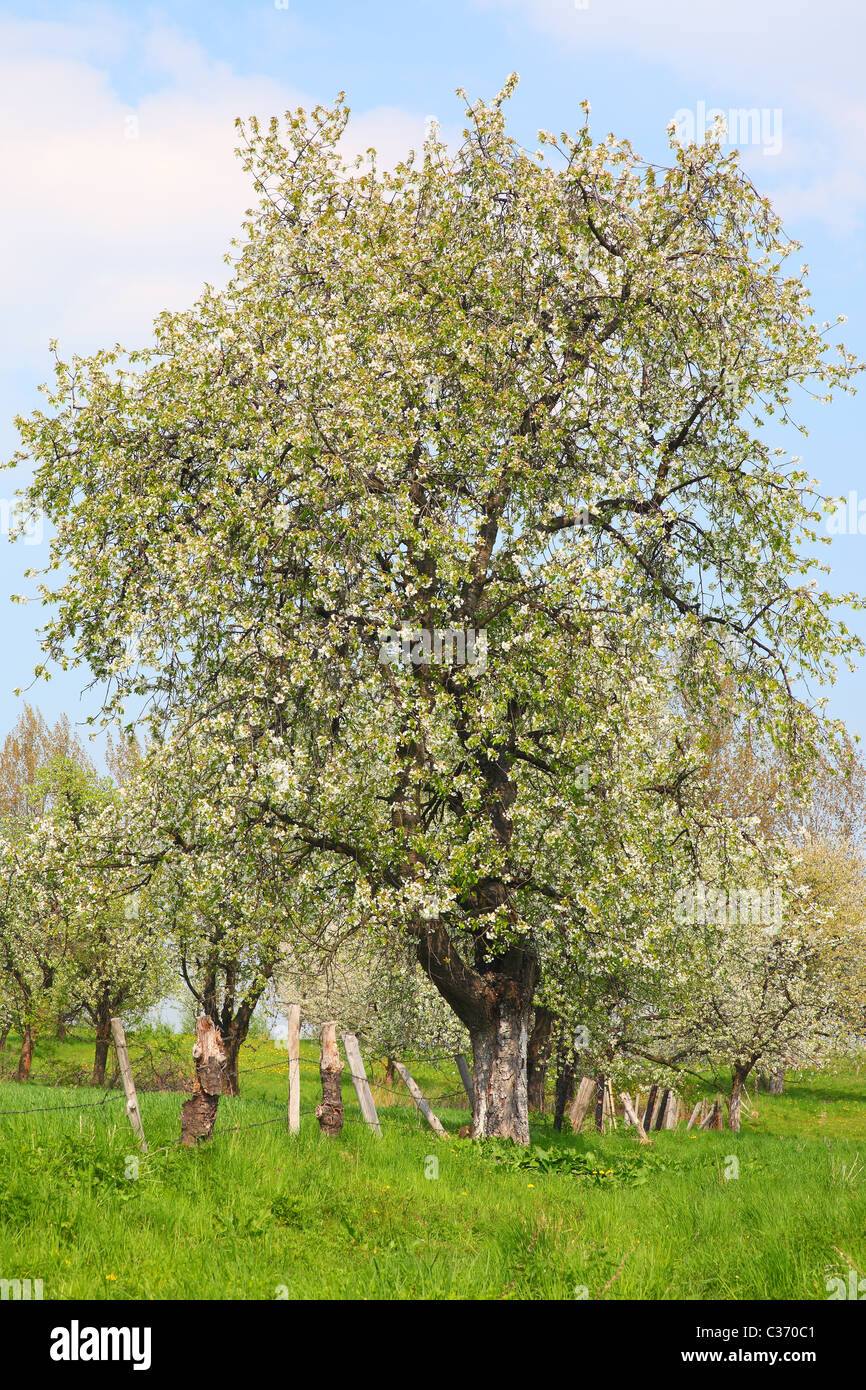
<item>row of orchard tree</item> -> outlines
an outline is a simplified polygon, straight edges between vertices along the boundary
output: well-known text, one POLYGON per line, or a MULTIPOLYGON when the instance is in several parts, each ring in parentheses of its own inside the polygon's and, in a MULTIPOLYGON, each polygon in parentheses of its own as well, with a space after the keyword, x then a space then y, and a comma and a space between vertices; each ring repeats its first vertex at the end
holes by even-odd
MULTIPOLYGON (((335 1018, 384 1059, 418 1046, 444 1057, 469 1046, 468 1032, 407 951, 404 934, 361 934, 346 911, 339 884, 301 882, 295 867, 284 874, 277 845, 257 842, 247 822, 233 823, 227 806, 204 840, 193 765, 167 767, 164 746, 142 751, 134 741, 108 741, 108 774, 100 776, 65 717, 53 729, 27 706, 0 753, 4 895, 0 917, 0 1048, 13 1028, 22 1041, 17 1077, 28 1078, 37 1034, 60 1023, 87 1022, 95 1033, 93 1084, 104 1084, 112 1015, 134 1022, 167 995, 183 990, 218 1029, 226 1057, 224 1090, 238 1092, 238 1055, 260 1001, 299 1001, 308 1021, 335 1018)), ((835 762, 819 762, 808 787, 795 796, 783 761, 716 721, 700 740, 705 800, 695 809, 709 822, 718 816, 749 845, 749 857, 712 861, 700 852, 662 908, 652 901, 653 883, 622 879, 620 893, 590 914, 593 921, 543 958, 522 1059, 528 1108, 541 1109, 553 1077, 560 1115, 580 1073, 670 1080, 701 1067, 731 1072, 731 1123, 738 1128, 742 1092, 753 1073, 814 1065, 857 1048, 866 1034, 866 879, 861 851, 864 774, 850 746, 835 762)))
POLYGON ((741 1088, 757 1059, 793 1065, 857 1035, 862 926, 853 820, 838 823, 826 852, 801 835, 816 780, 851 772, 844 737, 816 690, 863 650, 818 586, 811 543, 832 505, 778 440, 795 421, 797 396, 847 390, 860 365, 814 316, 782 224, 717 138, 671 150, 669 168, 643 162, 626 142, 593 141, 589 125, 525 151, 505 129, 512 80, 492 103, 467 103, 464 142, 452 150, 432 127, 423 150, 391 170, 342 160, 346 103, 242 128, 242 157, 258 199, 232 252, 229 284, 156 321, 152 349, 58 360, 47 409, 19 422, 24 446, 14 461, 33 469, 24 507, 44 512, 56 530, 42 588, 46 659, 86 665, 103 688, 106 719, 142 709, 143 761, 128 789, 79 823, 65 804, 7 853, 23 855, 12 912, 88 917, 112 885, 148 897, 144 923, 170 927, 182 973, 234 1056, 257 991, 286 953, 290 991, 356 982, 369 1017, 455 1018, 468 1035, 474 1070, 473 1134, 528 1141, 530 1035, 539 1009, 566 1053, 580 1035, 606 1065, 625 1056, 688 1066, 707 1053, 728 1059, 741 1088), (56 845, 75 870, 61 909, 52 867, 56 845), (416 968, 436 993, 415 990, 416 968))
POLYGON ((344 939, 319 895, 290 892, 290 882, 277 874, 274 854, 223 822, 219 836, 204 852, 191 770, 175 767, 170 779, 156 750, 145 756, 134 738, 107 738, 106 773, 101 775, 65 715, 52 727, 28 705, 0 749, 0 851, 4 888, 0 912, 0 1051, 13 1033, 21 1040, 16 1079, 28 1080, 39 1034, 63 1035, 68 1025, 84 1023, 96 1034, 92 1084, 104 1084, 114 1015, 135 1026, 161 1001, 184 999, 218 1027, 226 1057, 224 1091, 238 1093, 238 1055, 260 1003, 278 1003, 282 995, 303 998, 307 1018, 323 1018, 336 1010, 384 1054, 405 1050, 413 1036, 445 1055, 464 1045, 464 1033, 408 963, 405 951, 358 949, 344 939))

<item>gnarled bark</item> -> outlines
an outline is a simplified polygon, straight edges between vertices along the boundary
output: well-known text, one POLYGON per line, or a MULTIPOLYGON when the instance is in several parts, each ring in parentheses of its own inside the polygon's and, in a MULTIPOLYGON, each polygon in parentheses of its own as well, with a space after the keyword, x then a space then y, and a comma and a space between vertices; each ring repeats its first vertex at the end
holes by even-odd
POLYGON ((538 979, 538 961, 534 950, 516 944, 495 958, 485 958, 482 944, 478 944, 475 969, 465 964, 441 923, 425 923, 419 928, 417 952, 420 964, 469 1030, 472 1045, 474 1101, 471 1138, 504 1137, 527 1146, 529 1142, 527 1058, 534 992, 538 979))
POLYGON ((533 1024, 528 1046, 528 1103, 530 1111, 544 1112, 546 1075, 551 1051, 554 1014, 542 1005, 535 1008, 533 1024))
POLYGON ((31 1073, 34 1040, 32 1026, 28 1022, 24 1027, 17 1071, 15 1079, 20 1082, 28 1080, 31 1073))
POLYGON ((556 1079, 554 1121, 554 1129, 557 1133, 561 1132, 564 1116, 567 1108, 569 1108, 574 1098, 575 1077, 574 1064, 570 1061, 565 1061, 560 1066, 556 1079))
POLYGON ((336 1022, 325 1022, 321 1030, 321 1044, 320 1073, 322 1085, 322 1102, 316 1108, 316 1116, 319 1122, 321 1133, 330 1137, 338 1137, 342 1130, 344 1118, 341 1085, 341 1077, 343 1066, 336 1039, 336 1022))
POLYGON ((181 1141, 186 1146, 192 1146, 202 1139, 208 1140, 212 1137, 220 1096, 223 1090, 223 1067, 225 1056, 221 1035, 210 1017, 202 1016, 196 1020, 196 1041, 192 1050, 196 1071, 193 1095, 181 1107, 182 1130, 181 1141))
POLYGON ((94 1061, 92 1076, 92 1083, 95 1087, 104 1085, 107 1062, 111 1038, 111 1019, 113 1012, 107 988, 100 999, 96 1017, 96 1031, 94 1061))

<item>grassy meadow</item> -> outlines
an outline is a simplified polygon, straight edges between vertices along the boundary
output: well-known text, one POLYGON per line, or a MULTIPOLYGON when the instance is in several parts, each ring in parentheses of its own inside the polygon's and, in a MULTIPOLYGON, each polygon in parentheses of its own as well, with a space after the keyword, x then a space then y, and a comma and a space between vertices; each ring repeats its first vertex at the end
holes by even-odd
MULTIPOLYGON (((313 1110, 320 1095, 316 1043, 302 1043, 302 1133, 290 1139, 285 1124, 287 1068, 282 1050, 268 1042, 248 1044, 242 1055, 241 1097, 221 1100, 214 1141, 190 1152, 177 1146, 182 1093, 145 1090, 138 1095, 150 1153, 138 1161, 120 1092, 48 1083, 89 1065, 93 1044, 76 1037, 65 1043, 39 1042, 30 1083, 0 1082, 0 1277, 42 1279, 45 1299, 590 1299, 594 1300, 827 1299, 827 1279, 866 1269, 866 1076, 855 1067, 788 1079, 784 1096, 750 1093, 756 1117, 744 1117, 743 1132, 660 1132, 643 1151, 622 1127, 612 1134, 554 1134, 549 1116, 535 1118, 530 1153, 506 1144, 474 1144, 455 1135, 469 1115, 460 1107, 457 1068, 433 1068, 414 1058, 409 1065, 454 1139, 441 1142, 421 1123, 401 1084, 375 1086, 384 1137, 373 1136, 361 1120, 350 1081, 344 1080, 346 1123, 339 1141, 321 1139, 313 1110), (44 1110, 40 1107, 86 1104, 86 1109, 44 1110)), ((190 1054, 189 1038, 159 1043, 182 1063, 190 1054)), ((133 1060, 144 1048, 131 1038, 133 1060)), ((14 1039, 3 1061, 14 1059, 14 1039)))

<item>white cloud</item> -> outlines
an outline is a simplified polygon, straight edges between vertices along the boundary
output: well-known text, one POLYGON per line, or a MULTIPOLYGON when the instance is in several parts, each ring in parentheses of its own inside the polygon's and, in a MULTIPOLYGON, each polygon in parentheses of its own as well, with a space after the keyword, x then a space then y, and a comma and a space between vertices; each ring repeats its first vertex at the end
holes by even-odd
POLYGON ((691 75, 698 64, 702 76, 713 76, 724 82, 737 78, 762 81, 767 87, 767 104, 772 104, 772 88, 825 81, 828 90, 862 90, 862 52, 866 18, 860 0, 827 0, 819 7, 811 0, 729 0, 723 5, 704 5, 689 0, 590 0, 583 10, 571 0, 474 0, 479 9, 517 15, 577 51, 606 45, 691 75))
MULTIPOLYGON (((63 352, 86 351, 118 341, 129 347, 149 340, 152 318, 163 309, 186 307, 206 282, 221 283, 226 273, 223 257, 255 195, 233 152, 237 141, 234 118, 255 113, 264 118, 310 101, 300 89, 262 77, 243 77, 171 28, 159 24, 141 31, 100 11, 92 11, 79 24, 0 21, 0 118, 5 136, 0 153, 0 178, 11 210, 4 227, 4 254, 0 261, 0 288, 7 328, 0 351, 0 365, 19 368, 29 362, 45 375, 48 339, 58 336, 63 352), (132 107, 113 88, 105 65, 135 53, 149 91, 132 107)), ((351 124, 347 147, 358 151, 373 143, 388 163, 421 141, 424 114, 385 107, 362 114, 351 124)))

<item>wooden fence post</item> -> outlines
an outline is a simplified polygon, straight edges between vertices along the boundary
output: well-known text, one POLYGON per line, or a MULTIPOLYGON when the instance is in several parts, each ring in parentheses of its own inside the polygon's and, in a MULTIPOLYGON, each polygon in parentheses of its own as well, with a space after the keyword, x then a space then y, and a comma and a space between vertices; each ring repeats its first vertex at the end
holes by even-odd
POLYGON ((668 1106, 666 1111, 664 1128, 670 1130, 676 1130, 679 1119, 679 1097, 676 1091, 671 1090, 669 1097, 668 1106))
POLYGON ((643 1124, 644 1128, 647 1133, 651 1130, 652 1126, 656 1100, 658 1093, 658 1085, 651 1085, 647 1102, 643 1117, 643 1124))
POLYGON ((650 1142, 643 1127, 636 1107, 632 1105, 631 1097, 625 1092, 622 1092, 620 1098, 623 1104, 626 1121, 636 1128, 639 1141, 643 1144, 647 1144, 650 1142))
POLYGON ((439 1120, 435 1115, 415 1082, 404 1065, 395 1059, 394 1064, 401 1078, 412 1096, 418 1109, 437 1136, 447 1140, 449 1136, 439 1120))
POLYGON ((667 1112, 671 1096, 671 1092, 669 1088, 664 1088, 657 1114, 654 1127, 657 1132, 666 1126, 667 1112))
POLYGON ((347 1060, 349 1064, 351 1077, 363 1118, 374 1132, 381 1137, 382 1133, 375 1105, 368 1081, 356 1035, 346 1032, 342 1037, 347 1060))
POLYGON ((595 1083, 592 1079, 584 1077, 581 1081, 575 1098, 570 1108, 569 1117, 573 1132, 578 1133, 586 1117, 587 1112, 595 1094, 595 1083))
POLYGON ((597 1132, 603 1132, 604 1128, 604 1117, 606 1097, 605 1084, 605 1077, 600 1073, 595 1080, 595 1128, 597 1132))
POLYGON ((686 1127, 687 1131, 691 1130, 702 1110, 703 1101, 699 1099, 695 1104, 686 1127))
POLYGON ((458 1052, 455 1056, 456 1064, 470 1103, 470 1107, 474 1112, 474 1087, 472 1075, 466 1059, 462 1053, 458 1052))
POLYGON ((120 1018, 113 1017, 110 1021, 111 1029, 126 1099, 126 1112, 142 1153, 146 1154, 148 1150, 137 1100, 137 1096, 123 1027, 120 1018))
POLYGON ((605 1084, 605 1088, 607 1105, 607 1112, 610 1122, 610 1126, 613 1130, 617 1130, 617 1120, 615 1112, 614 1100, 611 1081, 608 1079, 605 1084))
POLYGON ((289 1072, 288 1111, 287 1117, 288 1129, 289 1134, 298 1134, 300 1129, 300 1054, 299 1050, 300 1032, 300 1004, 294 1003, 289 1005, 288 1014, 288 1050, 289 1072))
POLYGON ((722 1128, 722 1098, 718 1094, 709 1108, 706 1115, 699 1124, 699 1129, 712 1129, 717 1130, 722 1128))
POLYGON ((321 1043, 320 1072, 322 1087, 322 1101, 316 1108, 316 1116, 319 1122, 321 1133, 330 1137, 338 1137, 342 1130, 344 1120, 341 1085, 341 1077, 343 1066, 336 1040, 336 1021, 323 1023, 321 1030, 321 1043))

